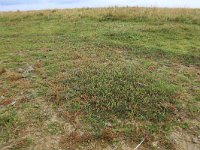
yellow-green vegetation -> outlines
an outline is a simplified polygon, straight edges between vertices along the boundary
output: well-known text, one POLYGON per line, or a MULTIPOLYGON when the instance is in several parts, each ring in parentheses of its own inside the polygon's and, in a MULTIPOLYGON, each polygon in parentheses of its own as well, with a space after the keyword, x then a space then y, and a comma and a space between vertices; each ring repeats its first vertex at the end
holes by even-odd
POLYGON ((129 147, 133 148, 145 138, 144 142, 141 147, 151 149, 177 149, 181 148, 170 135, 176 131, 182 132, 194 139, 199 136, 200 128, 199 120, 200 106, 200 9, 194 9, 123 8, 85 9, 55 10, 0 13, 0 148, 25 149, 29 147, 63 149, 100 149, 108 147, 123 149, 122 140, 129 147), (50 145, 47 141, 54 142, 50 145))

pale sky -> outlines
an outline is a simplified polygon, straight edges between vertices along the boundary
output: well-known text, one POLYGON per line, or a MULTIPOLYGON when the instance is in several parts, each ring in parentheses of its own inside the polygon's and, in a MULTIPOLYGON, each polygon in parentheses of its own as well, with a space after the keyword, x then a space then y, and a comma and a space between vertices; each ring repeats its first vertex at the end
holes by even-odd
POLYGON ((7 11, 26 10, 35 10, 44 9, 63 8, 72 8, 91 7, 100 7, 119 6, 133 6, 152 7, 159 7, 178 8, 200 8, 200 0, 0 0, 0 11, 7 11))

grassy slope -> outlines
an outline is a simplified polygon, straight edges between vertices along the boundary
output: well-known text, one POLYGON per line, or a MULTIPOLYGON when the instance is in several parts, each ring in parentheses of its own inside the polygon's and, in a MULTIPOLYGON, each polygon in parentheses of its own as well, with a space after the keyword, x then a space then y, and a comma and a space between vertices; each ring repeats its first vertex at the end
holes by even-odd
POLYGON ((175 147, 169 137, 176 127, 180 127, 192 135, 196 135, 199 131, 198 119, 200 94, 199 85, 200 71, 200 10, 178 9, 156 9, 134 8, 110 8, 108 9, 81 9, 4 13, 0 13, 0 96, 2 96, 0 100, 0 140, 3 147, 10 142, 13 148, 19 148, 37 145, 37 139, 48 137, 62 137, 57 145, 63 148, 70 146, 74 147, 91 145, 86 144, 88 140, 95 142, 108 141, 107 145, 116 144, 123 138, 128 144, 140 142, 143 137, 148 137, 143 147, 154 148, 151 143, 159 140, 159 146, 171 149, 175 147), (70 124, 77 130, 68 135, 63 127, 63 122, 70 124), (63 121, 52 119, 52 114, 63 121), (70 139, 78 139, 71 143, 70 139), (35 135, 36 131, 43 134, 35 135))

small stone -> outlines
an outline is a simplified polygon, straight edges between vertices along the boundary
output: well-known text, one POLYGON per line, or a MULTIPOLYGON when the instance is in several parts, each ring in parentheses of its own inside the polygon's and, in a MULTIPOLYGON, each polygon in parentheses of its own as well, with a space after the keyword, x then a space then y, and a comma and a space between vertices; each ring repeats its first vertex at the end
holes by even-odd
POLYGON ((29 73, 34 71, 35 69, 30 65, 28 65, 24 71, 23 73, 29 73))
POLYGON ((109 122, 104 124, 108 127, 112 127, 112 124, 109 122))
POLYGON ((20 68, 16 71, 19 73, 23 73, 25 71, 21 68, 20 68))
POLYGON ((158 147, 158 141, 154 141, 156 142, 152 142, 152 146, 154 147, 158 147))
POLYGON ((32 66, 28 66, 28 69, 27 67, 26 72, 30 72, 34 71, 34 68, 32 66))
POLYGON ((192 138, 192 142, 196 144, 200 142, 198 140, 197 138, 192 138))
POLYGON ((3 96, 0 97, 1 101, 2 100, 6 98, 3 96))
POLYGON ((14 101, 9 105, 15 105, 16 101, 14 101))
POLYGON ((199 134, 198 139, 200 139, 200 135, 199 134))
POLYGON ((34 108, 39 108, 39 105, 34 105, 34 108))
POLYGON ((23 78, 27 78, 29 75, 29 74, 24 72, 22 75, 23 78))
POLYGON ((64 110, 62 108, 58 108, 58 112, 62 112, 64 110))

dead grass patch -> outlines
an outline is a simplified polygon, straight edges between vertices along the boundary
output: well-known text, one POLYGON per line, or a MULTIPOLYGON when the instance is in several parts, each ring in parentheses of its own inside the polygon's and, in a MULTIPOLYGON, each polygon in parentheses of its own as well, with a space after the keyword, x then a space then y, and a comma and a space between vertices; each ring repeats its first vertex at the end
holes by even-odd
POLYGON ((8 105, 12 103, 12 100, 10 99, 7 99, 0 101, 0 106, 3 106, 8 105))
POLYGON ((102 140, 110 142, 114 142, 113 141, 116 136, 113 130, 111 129, 113 128, 104 128, 102 131, 101 136, 102 140))
POLYGON ((4 68, 0 68, 0 75, 1 75, 6 72, 6 69, 4 68))
POLYGON ((48 91, 46 96, 48 100, 49 99, 51 101, 56 103, 57 101, 57 104, 60 100, 64 99, 64 95, 62 94, 64 90, 65 92, 65 87, 61 84, 51 83, 50 83, 49 87, 50 85, 50 90, 48 91))
POLYGON ((75 131, 70 134, 71 135, 63 136, 60 140, 60 147, 72 150, 75 149, 76 149, 76 148, 78 144, 82 144, 86 142, 90 142, 93 138, 92 137, 89 133, 82 133, 75 131))
POLYGON ((21 139, 14 144, 11 149, 21 149, 26 148, 31 144, 31 140, 29 139, 28 139, 24 138, 26 139, 21 139))
POLYGON ((19 80, 23 78, 21 74, 11 71, 7 71, 6 73, 6 77, 9 81, 13 82, 19 80))
POLYGON ((80 111, 72 113, 71 113, 67 111, 63 111, 65 112, 60 112, 59 115, 61 117, 65 119, 65 120, 71 122, 69 123, 74 123, 75 124, 76 123, 76 119, 79 117, 81 117, 79 116, 83 113, 80 111))
POLYGON ((44 66, 45 65, 44 61, 40 60, 37 60, 35 64, 34 63, 34 68, 40 68, 44 66))

